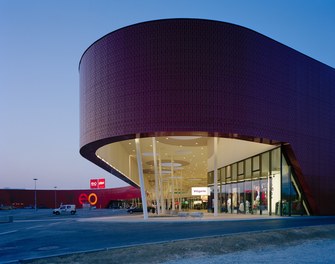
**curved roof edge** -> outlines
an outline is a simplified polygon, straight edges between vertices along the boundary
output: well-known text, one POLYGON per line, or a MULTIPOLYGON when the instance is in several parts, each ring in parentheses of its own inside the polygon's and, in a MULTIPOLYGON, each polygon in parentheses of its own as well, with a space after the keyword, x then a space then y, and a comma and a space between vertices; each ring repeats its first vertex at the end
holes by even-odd
POLYGON ((78 71, 80 71, 80 68, 82 60, 87 51, 98 42, 102 39, 103 39, 110 35, 119 31, 124 30, 128 28, 134 27, 145 24, 161 22, 165 21, 182 20, 196 20, 210 22, 229 25, 250 31, 255 33, 280 44, 296 52, 328 67, 334 70, 335 72, 335 68, 332 67, 327 64, 320 61, 295 49, 278 41, 259 32, 244 26, 239 25, 234 23, 216 20, 212 19, 200 18, 164 18, 162 19, 157 19, 139 22, 122 27, 112 31, 104 35, 95 41, 90 45, 85 50, 80 58, 78 66, 78 71))

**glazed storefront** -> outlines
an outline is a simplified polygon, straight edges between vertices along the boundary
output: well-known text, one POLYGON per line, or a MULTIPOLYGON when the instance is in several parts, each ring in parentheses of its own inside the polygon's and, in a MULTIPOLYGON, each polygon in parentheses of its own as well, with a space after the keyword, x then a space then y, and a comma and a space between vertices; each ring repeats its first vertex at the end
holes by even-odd
MULTIPOLYGON (((300 187, 297 183, 294 171, 288 163, 283 150, 279 147, 271 150, 225 166, 218 169, 218 211, 234 214, 242 213, 243 214, 276 215, 284 216, 309 214, 308 207, 300 187)), ((209 210, 213 210, 214 204, 213 200, 214 196, 214 171, 208 172, 208 186, 211 190, 211 199, 209 199, 209 210)))

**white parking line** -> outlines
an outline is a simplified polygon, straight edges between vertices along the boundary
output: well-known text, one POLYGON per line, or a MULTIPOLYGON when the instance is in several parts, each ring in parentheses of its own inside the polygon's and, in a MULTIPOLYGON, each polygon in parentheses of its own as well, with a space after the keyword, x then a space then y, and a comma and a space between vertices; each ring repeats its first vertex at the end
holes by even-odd
POLYGON ((47 224, 47 226, 51 226, 56 225, 65 224, 62 222, 52 222, 54 223, 47 224))
POLYGON ((24 228, 28 230, 30 229, 33 229, 43 227, 42 225, 36 225, 38 226, 35 226, 24 228))
POLYGON ((13 230, 9 231, 0 233, 0 235, 4 235, 17 232, 19 230, 13 230))

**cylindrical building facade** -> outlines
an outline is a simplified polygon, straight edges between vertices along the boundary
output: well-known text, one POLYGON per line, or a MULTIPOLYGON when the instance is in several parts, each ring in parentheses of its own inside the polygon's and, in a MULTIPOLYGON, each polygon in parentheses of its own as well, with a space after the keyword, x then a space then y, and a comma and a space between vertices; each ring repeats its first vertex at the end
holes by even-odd
MULTIPOLYGON (((80 151, 83 156, 127 182, 136 186, 136 181, 132 179, 132 153, 122 146, 108 149, 101 149, 110 144, 136 138, 180 136, 207 138, 214 137, 236 139, 266 144, 273 147, 280 146, 294 172, 296 193, 303 192, 311 212, 315 214, 332 214, 335 210, 334 204, 330 202, 335 189, 333 174, 335 154, 335 144, 332 134, 335 128, 335 117, 332 108, 335 104, 335 70, 269 38, 249 29, 228 23, 196 19, 168 19, 142 23, 126 27, 106 35, 91 45, 82 56, 79 69, 80 77, 80 151), (112 150, 119 152, 126 161, 118 160, 111 154, 112 150)), ((222 168, 230 164, 222 163, 222 168)), ((173 158, 178 156, 174 150, 173 158)), ((208 149, 208 157, 212 156, 208 149)), ((240 159, 247 158, 247 154, 240 159)), ((250 153, 250 157, 256 153, 250 153)))

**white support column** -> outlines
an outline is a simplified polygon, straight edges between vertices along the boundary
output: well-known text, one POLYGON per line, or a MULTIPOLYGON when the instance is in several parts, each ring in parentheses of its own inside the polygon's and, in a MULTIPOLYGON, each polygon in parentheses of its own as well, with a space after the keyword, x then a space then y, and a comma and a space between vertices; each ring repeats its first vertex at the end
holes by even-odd
POLYGON ((156 140, 154 136, 152 139, 153 150, 154 160, 154 164, 155 180, 155 184, 156 202, 156 206, 157 214, 160 215, 160 203, 159 186, 159 179, 157 163, 157 157, 156 144, 156 140))
POLYGON ((179 208, 178 208, 180 212, 182 208, 181 206, 182 202, 181 204, 181 190, 182 178, 180 175, 180 179, 178 181, 178 199, 179 203, 178 204, 179 208))
POLYGON ((167 206, 167 210, 169 211, 173 208, 171 207, 170 209, 171 201, 171 193, 170 195, 171 188, 170 183, 170 179, 167 179, 166 183, 167 187, 166 194, 167 206))
POLYGON ((214 137, 214 172, 214 207, 214 216, 218 216, 218 184, 217 165, 217 148, 218 138, 216 137, 214 137))
POLYGON ((132 170, 132 159, 135 159, 135 156, 133 155, 129 155, 129 178, 132 179, 133 179, 132 170))
POLYGON ((160 186, 159 190, 160 189, 161 204, 162 214, 165 214, 166 212, 166 203, 165 196, 166 198, 164 187, 163 177, 162 172, 161 159, 159 155, 159 168, 160 186))
POLYGON ((171 173, 172 189, 172 197, 171 195, 172 203, 172 210, 175 210, 175 198, 174 194, 175 190, 174 178, 174 174, 173 169, 174 171, 173 163, 173 159, 171 159, 171 173))
POLYGON ((141 154, 139 138, 137 138, 135 139, 136 147, 137 160, 138 166, 138 170, 140 183, 141 195, 142 201, 143 215, 145 220, 148 219, 147 204, 146 194, 145 189, 143 173, 142 161, 141 154))
POLYGON ((180 210, 182 210, 182 201, 183 197, 182 193, 183 187, 183 175, 181 171, 181 175, 180 188, 180 210))

